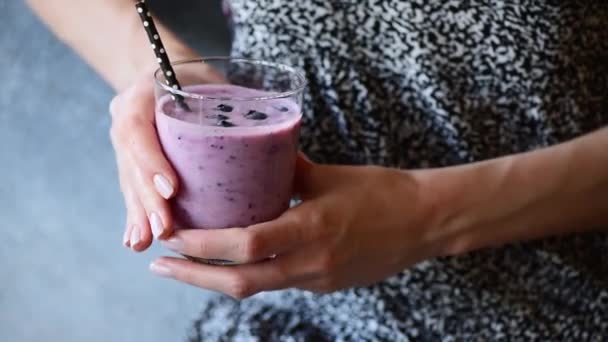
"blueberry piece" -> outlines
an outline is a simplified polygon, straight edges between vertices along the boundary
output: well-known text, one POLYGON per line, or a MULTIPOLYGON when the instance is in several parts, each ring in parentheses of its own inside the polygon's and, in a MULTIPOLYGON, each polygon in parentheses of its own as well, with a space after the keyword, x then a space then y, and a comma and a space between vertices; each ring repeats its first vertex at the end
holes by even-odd
POLYGON ((233 107, 225 104, 221 104, 216 107, 220 111, 228 113, 233 111, 234 109, 233 107))
POLYGON ((236 125, 231 122, 226 120, 222 120, 218 122, 218 125, 224 127, 233 127, 236 125))
POLYGON ((219 182, 217 184, 218 187, 222 187, 223 185, 223 183, 219 182))
POLYGON ((253 208, 253 204, 251 203, 248 204, 248 209, 252 209, 253 208))
POLYGON ((220 114, 218 114, 217 117, 218 120, 223 121, 228 120, 229 118, 228 116, 220 114))
POLYGON ((251 220, 252 222, 256 220, 256 215, 252 215, 251 218, 251 220))
POLYGON ((278 106, 274 108, 277 109, 279 111, 284 113, 289 111, 289 108, 285 106, 278 106))
POLYGON ((230 154, 229 159, 234 160, 238 159, 235 157, 237 156, 232 155, 231 156, 230 154))
POLYGON ((252 120, 258 120, 258 121, 267 119, 268 117, 268 115, 258 111, 252 110, 245 114, 245 116, 246 118, 252 120))

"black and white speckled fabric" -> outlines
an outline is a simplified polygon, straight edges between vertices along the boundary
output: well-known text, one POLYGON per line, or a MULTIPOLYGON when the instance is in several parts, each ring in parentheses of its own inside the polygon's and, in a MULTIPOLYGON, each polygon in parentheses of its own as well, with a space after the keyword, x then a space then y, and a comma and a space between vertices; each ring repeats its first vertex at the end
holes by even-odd
MULTIPOLYGON (((235 32, 234 55, 289 62, 304 69, 311 83, 306 98, 302 147, 314 160, 335 163, 371 163, 404 168, 449 166, 525 151, 564 141, 608 124, 608 3, 603 1, 391 0, 231 0, 235 32)), ((597 341, 608 339, 608 234, 595 233, 556 238, 477 252, 461 257, 429 260, 371 287, 351 289, 323 296, 293 290, 262 294, 239 303, 221 296, 206 306, 192 331, 191 341, 444 341, 534 340, 597 341)))

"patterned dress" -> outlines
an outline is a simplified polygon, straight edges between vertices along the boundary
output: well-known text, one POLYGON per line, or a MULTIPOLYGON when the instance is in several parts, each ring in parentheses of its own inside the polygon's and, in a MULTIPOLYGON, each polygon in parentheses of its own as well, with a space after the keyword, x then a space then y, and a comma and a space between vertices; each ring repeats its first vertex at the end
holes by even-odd
MULTIPOLYGON (((302 147, 315 161, 354 164, 377 164, 402 168, 420 168, 456 165, 531 150, 568 140, 608 124, 608 1, 444 0, 230 0, 234 30, 234 55, 286 62, 303 68, 311 84, 306 95, 302 147)), ((516 244, 457 257, 431 259, 373 286, 350 289, 323 296, 296 290, 267 293, 239 302, 220 296, 205 304, 201 317, 194 324, 190 341, 456 341, 531 340, 600 341, 608 339, 608 233, 589 233, 516 244)))

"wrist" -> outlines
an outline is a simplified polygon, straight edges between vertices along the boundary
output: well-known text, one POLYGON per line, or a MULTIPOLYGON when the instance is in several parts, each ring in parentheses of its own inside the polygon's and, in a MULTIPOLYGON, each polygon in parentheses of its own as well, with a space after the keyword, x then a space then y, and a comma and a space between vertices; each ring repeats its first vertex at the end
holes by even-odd
MULTIPOLYGON (((437 257, 446 255, 450 247, 450 235, 445 229, 445 224, 450 218, 446 211, 448 201, 446 195, 445 188, 436 184, 438 177, 442 177, 434 170, 400 170, 398 178, 399 182, 391 184, 386 191, 395 194, 391 202, 408 204, 406 210, 398 210, 397 218, 401 224, 406 223, 402 228, 405 232, 405 238, 411 238, 412 229, 418 230, 417 234, 420 248, 425 259, 437 257)), ((400 204, 401 209, 404 204, 400 204)), ((409 255, 411 251, 405 253, 409 255)))
POLYGON ((497 176, 488 170, 489 163, 468 165, 421 171, 415 171, 421 190, 421 202, 428 208, 426 238, 436 246, 436 256, 451 256, 466 253, 488 245, 481 245, 486 231, 478 229, 488 224, 492 227, 492 221, 501 217, 500 209, 491 205, 492 193, 497 190, 494 185, 490 190, 485 186, 489 184, 496 184, 497 179, 490 180, 491 176, 497 176))
POLYGON ((608 224, 608 203, 604 200, 608 189, 608 179, 606 171, 608 160, 603 147, 608 139, 606 130, 570 142, 535 151, 472 164, 427 171, 418 171, 424 200, 433 208, 429 228, 429 235, 439 242, 441 255, 455 255, 473 251, 482 248, 491 248, 514 242, 526 241, 551 236, 600 229, 608 224))

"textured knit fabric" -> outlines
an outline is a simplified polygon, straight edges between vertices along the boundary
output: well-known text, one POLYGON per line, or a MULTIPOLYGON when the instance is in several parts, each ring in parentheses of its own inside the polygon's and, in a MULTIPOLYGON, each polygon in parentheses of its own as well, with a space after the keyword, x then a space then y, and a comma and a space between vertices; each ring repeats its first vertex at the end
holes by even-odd
MULTIPOLYGON (((310 82, 305 101, 302 149, 316 161, 352 164, 377 164, 402 168, 439 167, 466 163, 549 146, 608 125, 608 3, 603 1, 381 0, 230 0, 235 32, 233 55, 290 63, 304 69, 310 82)), ((600 341, 608 337, 608 233, 590 233, 516 244, 457 257, 428 260, 371 287, 350 289, 324 296, 293 290, 264 294, 239 302, 221 296, 205 306, 192 331, 192 341, 446 341, 537 340, 600 341)))

